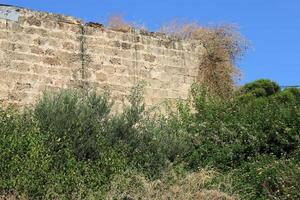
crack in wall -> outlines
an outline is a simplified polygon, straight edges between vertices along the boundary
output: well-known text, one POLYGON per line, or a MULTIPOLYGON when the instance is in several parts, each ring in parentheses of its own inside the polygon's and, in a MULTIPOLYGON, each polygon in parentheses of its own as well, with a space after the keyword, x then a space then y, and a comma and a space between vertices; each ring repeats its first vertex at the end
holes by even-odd
POLYGON ((137 85, 138 81, 138 74, 137 70, 138 66, 138 56, 137 43, 136 38, 139 37, 136 32, 135 30, 134 33, 134 40, 133 38, 134 44, 134 62, 135 60, 134 65, 134 85, 137 85))
POLYGON ((80 44, 80 52, 81 68, 81 78, 83 81, 86 77, 85 70, 85 47, 84 47, 86 42, 85 35, 85 25, 80 24, 79 27, 80 25, 80 38, 79 36, 80 44))

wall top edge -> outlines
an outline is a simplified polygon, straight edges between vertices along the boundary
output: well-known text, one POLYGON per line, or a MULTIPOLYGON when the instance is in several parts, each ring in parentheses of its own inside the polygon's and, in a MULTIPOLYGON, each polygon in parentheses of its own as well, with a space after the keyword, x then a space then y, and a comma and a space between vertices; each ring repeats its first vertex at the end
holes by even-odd
MULTIPOLYGON (((51 20, 59 22, 63 22, 71 24, 83 26, 88 27, 95 29, 108 30, 108 31, 121 32, 129 34, 139 34, 143 36, 160 39, 165 39, 175 41, 183 41, 183 39, 177 37, 169 36, 164 33, 152 31, 150 31, 142 29, 137 29, 133 28, 125 32, 117 30, 113 30, 106 27, 102 24, 97 22, 87 22, 82 19, 76 17, 64 15, 62 14, 57 14, 49 12, 35 10, 17 6, 5 4, 0 4, 0 18, 8 20, 16 21, 17 22, 20 16, 24 16, 27 17, 29 16, 36 17, 40 20, 51 20)), ((198 43, 200 42, 198 41, 192 41, 198 43)))

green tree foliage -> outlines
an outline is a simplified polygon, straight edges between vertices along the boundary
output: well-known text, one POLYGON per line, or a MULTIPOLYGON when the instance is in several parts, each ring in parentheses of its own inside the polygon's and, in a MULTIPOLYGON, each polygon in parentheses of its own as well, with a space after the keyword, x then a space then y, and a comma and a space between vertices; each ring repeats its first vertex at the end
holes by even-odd
POLYGON ((264 97, 272 95, 279 92, 280 90, 280 86, 276 83, 270 80, 266 79, 262 79, 249 83, 242 87, 241 92, 244 94, 251 94, 257 97, 264 97))

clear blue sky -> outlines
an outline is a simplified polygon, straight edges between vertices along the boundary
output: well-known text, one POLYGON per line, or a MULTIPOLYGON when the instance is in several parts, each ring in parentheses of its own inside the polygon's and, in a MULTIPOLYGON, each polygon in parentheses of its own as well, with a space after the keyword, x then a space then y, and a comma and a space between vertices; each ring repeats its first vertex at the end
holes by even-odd
POLYGON ((175 18, 190 20, 196 20, 203 24, 232 23, 239 24, 241 33, 252 43, 252 48, 240 63, 240 67, 243 73, 242 77, 241 84, 260 78, 269 78, 275 80, 281 85, 300 85, 300 0, 147 0, 72 0, 2 0, 0 3, 14 5, 38 10, 75 16, 83 19, 87 21, 91 21, 105 23, 108 16, 117 13, 121 13, 129 21, 143 22, 150 30, 154 30, 158 28, 160 24, 168 22, 175 18))

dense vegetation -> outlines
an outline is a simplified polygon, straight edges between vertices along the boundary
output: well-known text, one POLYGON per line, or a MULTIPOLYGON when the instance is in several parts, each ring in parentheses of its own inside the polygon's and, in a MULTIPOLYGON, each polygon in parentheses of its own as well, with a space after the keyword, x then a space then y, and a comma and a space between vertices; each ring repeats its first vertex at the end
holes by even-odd
POLYGON ((211 96, 202 88, 192 87, 190 101, 178 102, 178 108, 162 115, 145 111, 140 86, 134 89, 129 99, 130 105, 124 108, 123 112, 116 114, 111 110, 112 103, 107 93, 99 95, 94 92, 71 90, 65 90, 58 93, 45 93, 36 105, 20 113, 11 108, 0 110, 0 195, 4 197, 16 196, 20 198, 31 199, 300 199, 300 90, 293 88, 281 90, 277 84, 268 80, 260 80, 249 84, 237 90, 231 98, 226 100, 211 96))

